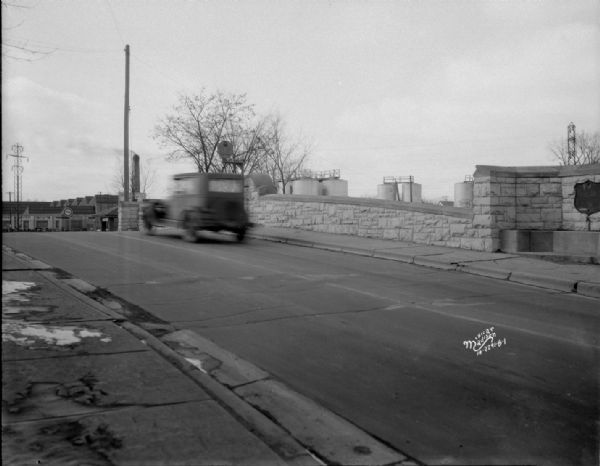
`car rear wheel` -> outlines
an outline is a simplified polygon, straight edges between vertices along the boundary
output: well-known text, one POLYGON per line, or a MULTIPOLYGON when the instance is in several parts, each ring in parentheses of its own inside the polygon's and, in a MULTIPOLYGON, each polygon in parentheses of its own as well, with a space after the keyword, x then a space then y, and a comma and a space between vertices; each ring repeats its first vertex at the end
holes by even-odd
POLYGON ((152 217, 148 215, 144 215, 143 220, 143 230, 146 235, 152 235, 154 234, 154 230, 153 226, 152 217))
POLYGON ((197 232, 190 220, 186 218, 183 223, 183 239, 188 242, 192 243, 196 243, 198 240, 197 232))

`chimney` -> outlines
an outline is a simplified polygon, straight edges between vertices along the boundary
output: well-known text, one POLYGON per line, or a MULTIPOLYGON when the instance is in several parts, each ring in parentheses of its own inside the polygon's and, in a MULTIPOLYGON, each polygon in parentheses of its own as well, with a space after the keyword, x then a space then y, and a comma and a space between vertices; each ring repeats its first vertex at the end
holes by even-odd
POLYGON ((133 194, 132 199, 136 200, 137 195, 140 191, 140 159, 138 154, 134 153, 133 158, 133 175, 132 192, 133 194))

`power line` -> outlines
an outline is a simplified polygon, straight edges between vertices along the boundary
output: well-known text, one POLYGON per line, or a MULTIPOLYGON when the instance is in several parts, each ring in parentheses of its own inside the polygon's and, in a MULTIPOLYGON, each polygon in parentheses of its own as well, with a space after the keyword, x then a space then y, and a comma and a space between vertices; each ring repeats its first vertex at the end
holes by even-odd
POLYGON ((21 38, 17 37, 15 37, 8 39, 4 39, 4 45, 15 47, 25 47, 31 44, 33 46, 48 49, 46 53, 50 53, 56 51, 79 53, 116 53, 116 49, 105 49, 85 48, 65 46, 57 44, 53 44, 46 42, 21 38))
POLYGON ((122 34, 115 15, 109 0, 105 0, 108 7, 110 13, 113 20, 113 23, 122 43, 123 43, 127 42, 124 40, 123 34, 122 34))

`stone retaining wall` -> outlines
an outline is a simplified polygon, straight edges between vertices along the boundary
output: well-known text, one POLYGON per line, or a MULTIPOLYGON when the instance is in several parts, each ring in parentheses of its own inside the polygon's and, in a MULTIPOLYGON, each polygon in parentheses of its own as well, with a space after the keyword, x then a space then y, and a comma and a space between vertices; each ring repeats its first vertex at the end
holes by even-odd
MULTIPOLYGON (((574 185, 587 180, 600 182, 600 165, 578 167, 519 167, 477 166, 474 176, 473 208, 454 208, 404 202, 345 197, 286 195, 260 195, 259 189, 251 193, 248 205, 252 221, 269 226, 296 228, 336 234, 346 234, 487 251, 501 250, 501 231, 506 230, 584 230, 588 228, 585 215, 578 212, 574 206, 574 185)), ((600 231, 600 212, 590 216, 590 226, 592 230, 600 231)))
POLYGON ((321 232, 405 241, 478 250, 491 250, 492 244, 489 228, 485 225, 474 225, 472 209, 462 208, 442 207, 430 205, 370 199, 343 197, 287 195, 268 195, 264 196, 253 196, 249 204, 250 215, 253 222, 267 226, 297 228, 321 232))

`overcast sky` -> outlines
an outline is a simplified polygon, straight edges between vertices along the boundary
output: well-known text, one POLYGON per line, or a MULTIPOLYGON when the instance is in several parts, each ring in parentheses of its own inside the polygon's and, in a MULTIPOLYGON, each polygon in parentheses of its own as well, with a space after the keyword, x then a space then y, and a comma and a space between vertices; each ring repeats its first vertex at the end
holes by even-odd
POLYGON ((423 0, 241 0, 8 0, 2 4, 2 115, 3 199, 13 188, 11 146, 18 142, 24 147, 23 199, 48 201, 114 191, 113 178, 122 162, 125 43, 131 46, 130 148, 159 173, 148 195, 162 197, 170 174, 194 170, 192 163, 165 163, 165 152, 152 138, 154 125, 175 104, 178 93, 193 93, 201 88, 246 94, 259 113, 280 112, 291 132, 307 138, 315 147, 307 167, 316 170, 340 169, 352 196, 375 195, 384 176, 413 176, 423 186, 423 198, 453 197, 453 187, 480 164, 505 165, 554 165, 547 144, 566 137, 567 125, 573 120, 578 130, 600 131, 600 0, 529 1, 423 0), (30 54, 14 47, 23 47, 48 54, 30 54))

